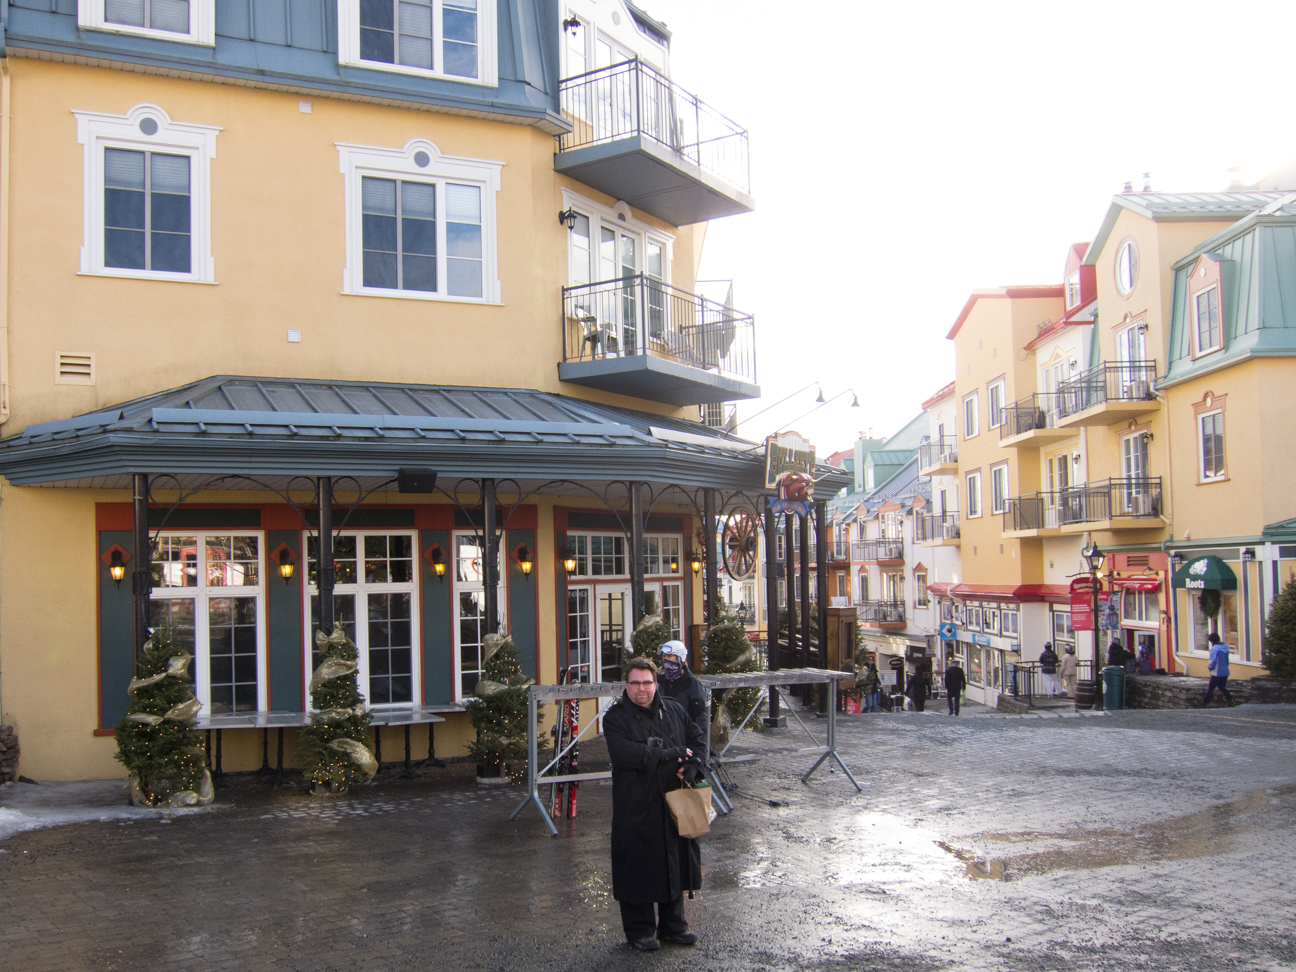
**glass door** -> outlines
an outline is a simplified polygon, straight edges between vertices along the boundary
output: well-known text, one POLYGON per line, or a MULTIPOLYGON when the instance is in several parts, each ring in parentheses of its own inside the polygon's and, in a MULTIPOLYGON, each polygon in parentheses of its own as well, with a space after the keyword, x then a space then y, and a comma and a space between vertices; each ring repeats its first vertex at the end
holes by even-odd
POLYGON ((1138 432, 1121 438, 1122 474, 1125 481, 1123 485, 1123 498, 1126 507, 1122 512, 1126 515, 1148 515, 1151 511, 1150 493, 1147 487, 1148 446, 1144 433, 1138 432))
POLYGON ((620 682, 622 675, 622 657, 629 644, 628 637, 630 629, 630 589, 627 585, 614 587, 599 587, 597 595, 598 679, 602 682, 620 682))
POLYGON ((568 681, 572 683, 588 683, 594 680, 593 617, 591 598, 592 593, 590 587, 569 587, 567 599, 567 638, 568 654, 567 659, 568 681))
POLYGON ((609 332, 607 353, 634 354, 639 346, 639 332, 637 286, 639 243, 637 236, 608 226, 601 226, 599 241, 599 280, 604 281, 620 280, 619 299, 614 299, 606 310, 608 319, 604 323, 609 332))

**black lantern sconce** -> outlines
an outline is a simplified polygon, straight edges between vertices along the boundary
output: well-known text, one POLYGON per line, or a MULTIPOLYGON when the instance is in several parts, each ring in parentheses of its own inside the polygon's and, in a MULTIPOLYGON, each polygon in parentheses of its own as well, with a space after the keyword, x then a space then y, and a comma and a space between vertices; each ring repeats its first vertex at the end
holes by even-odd
POLYGON ((578 564, 577 554, 575 549, 572 544, 568 543, 564 549, 562 557, 563 568, 568 578, 575 575, 578 564))
POLYGON ((124 577, 126 568, 121 549, 112 549, 109 564, 109 573, 115 584, 119 587, 124 577))
POLYGON ((561 224, 565 224, 567 229, 570 231, 574 229, 578 215, 574 209, 569 208, 557 214, 561 224))
POLYGON ((519 544, 514 551, 514 557, 525 577, 529 580, 534 565, 534 561, 531 553, 525 544, 519 544))
POLYGON ((1172 556, 1172 560, 1173 566, 1176 571, 1182 567, 1185 561, 1183 554, 1177 551, 1172 556))
POLYGON ((689 558, 691 571, 696 575, 700 573, 703 565, 703 556, 695 550, 690 550, 689 558))
POLYGON ((577 16, 573 15, 561 22, 564 33, 569 29, 574 35, 581 26, 581 21, 577 16))
POLYGON ((286 586, 293 575, 295 567, 292 557, 291 551, 285 546, 280 548, 278 555, 278 563, 280 574, 284 581, 286 586))
POLYGON ((428 562, 439 581, 444 582, 447 566, 445 554, 439 544, 433 543, 424 553, 424 559, 428 562))

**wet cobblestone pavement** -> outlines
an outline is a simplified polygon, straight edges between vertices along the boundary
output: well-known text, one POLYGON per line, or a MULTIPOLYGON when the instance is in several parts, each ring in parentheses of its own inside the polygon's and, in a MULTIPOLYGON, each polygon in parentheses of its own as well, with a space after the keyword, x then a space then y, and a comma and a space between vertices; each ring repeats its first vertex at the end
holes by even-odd
MULTIPOLYGON (((990 717, 954 719, 933 713, 842 717, 838 748, 865 788, 857 795, 840 773, 818 772, 807 786, 797 780, 815 758, 799 729, 745 736, 735 748, 762 758, 731 767, 737 809, 703 841, 704 889, 685 909, 702 940, 696 948, 632 954, 623 944, 608 869, 610 786, 583 785, 579 820, 559 822, 560 838, 551 839, 533 808, 508 821, 523 790, 477 791, 463 765, 422 771, 423 780, 382 782, 343 800, 315 801, 298 790, 251 784, 221 790, 214 808, 180 812, 104 811, 108 819, 16 833, 0 842, 0 968, 31 972, 77 970, 700 969, 1289 970, 1296 966, 1296 706, 1244 706, 1218 711, 1117 713, 1089 718, 990 717)), ((593 768, 597 747, 584 747, 581 769, 593 768)), ((0 787, 0 814, 16 785, 0 787)))

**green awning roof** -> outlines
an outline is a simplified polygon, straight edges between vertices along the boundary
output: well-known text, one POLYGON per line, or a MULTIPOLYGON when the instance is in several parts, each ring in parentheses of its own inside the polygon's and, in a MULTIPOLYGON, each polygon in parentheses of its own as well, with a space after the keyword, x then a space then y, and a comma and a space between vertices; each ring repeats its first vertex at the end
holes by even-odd
POLYGON ((1175 589, 1237 591, 1237 577, 1231 567, 1217 556, 1207 555, 1190 560, 1175 572, 1172 584, 1175 589))

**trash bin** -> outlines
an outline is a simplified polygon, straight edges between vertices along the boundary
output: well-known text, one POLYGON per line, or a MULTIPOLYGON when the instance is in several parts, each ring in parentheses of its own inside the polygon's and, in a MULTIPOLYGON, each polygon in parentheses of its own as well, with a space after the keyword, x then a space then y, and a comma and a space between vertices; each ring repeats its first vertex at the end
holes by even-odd
POLYGON ((1125 672, 1122 666, 1108 666, 1102 669, 1103 683, 1103 700, 1104 708, 1110 710, 1124 709, 1125 685, 1125 672))

